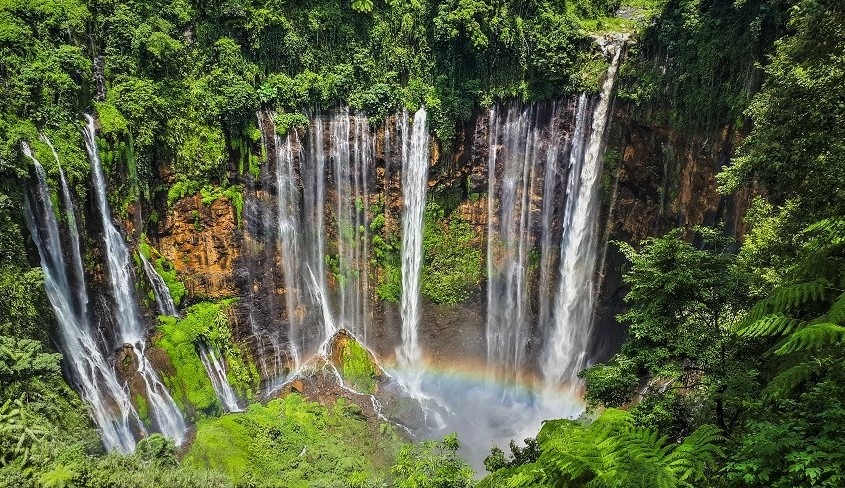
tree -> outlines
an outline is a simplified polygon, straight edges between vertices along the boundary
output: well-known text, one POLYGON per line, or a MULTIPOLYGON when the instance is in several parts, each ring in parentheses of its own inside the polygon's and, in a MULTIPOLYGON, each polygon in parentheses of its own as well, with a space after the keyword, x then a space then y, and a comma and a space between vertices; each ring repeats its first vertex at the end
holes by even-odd
POLYGON ((460 446, 457 435, 453 433, 445 436, 441 442, 428 441, 417 444, 409 444, 402 447, 391 470, 396 477, 395 484, 396 488, 469 488, 474 485, 472 468, 458 456, 457 451, 460 446))
POLYGON ((641 424, 659 428, 677 438, 687 435, 694 427, 697 415, 712 415, 712 421, 726 433, 733 429, 738 413, 737 406, 728 405, 730 398, 743 383, 743 375, 732 359, 738 347, 731 332, 735 314, 743 308, 746 277, 735 265, 736 256, 732 252, 732 241, 721 236, 718 229, 697 228, 700 249, 682 239, 680 229, 661 237, 647 239, 638 251, 628 244, 619 244, 630 264, 622 279, 630 288, 625 300, 631 308, 617 319, 629 325, 627 339, 620 354, 607 363, 595 366, 582 373, 587 382, 587 400, 592 405, 619 406, 636 399, 640 401, 632 410, 641 424))

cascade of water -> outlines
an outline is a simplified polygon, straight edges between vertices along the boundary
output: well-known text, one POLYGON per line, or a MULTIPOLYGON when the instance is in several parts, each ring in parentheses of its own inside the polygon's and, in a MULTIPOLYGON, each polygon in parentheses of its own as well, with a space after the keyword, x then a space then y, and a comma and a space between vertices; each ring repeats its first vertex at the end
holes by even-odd
MULTIPOLYGON (((77 276, 77 286, 72 287, 64 257, 58 224, 53 209, 43 168, 34 157, 25 142, 22 146, 23 153, 34 163, 36 176, 34 188, 30 189, 25 210, 26 222, 37 248, 44 275, 45 288, 58 323, 58 341, 64 354, 63 358, 84 400, 91 405, 90 414, 101 432, 106 449, 130 453, 135 447, 133 427, 140 433, 144 433, 143 427, 125 389, 119 383, 112 368, 106 360, 93 337, 85 310, 88 299, 83 274, 77 276)), ((75 234, 75 220, 70 217, 73 213, 68 192, 63 200, 69 217, 70 233, 75 234)), ((77 242, 71 249, 72 259, 82 261, 77 242)))
POLYGON ((538 147, 537 110, 533 105, 525 109, 513 104, 506 109, 504 118, 498 115, 497 106, 490 109, 489 120, 488 199, 488 239, 487 274, 488 310, 487 323, 488 373, 508 381, 513 381, 522 368, 530 330, 529 275, 529 252, 533 233, 529 215, 538 183, 537 174, 539 162, 537 155, 538 147))
POLYGON ((204 342, 200 342, 197 346, 198 353, 211 381, 216 394, 223 406, 226 412, 236 412, 242 410, 238 403, 238 399, 228 380, 225 368, 223 364, 217 357, 213 348, 207 346, 204 342))
POLYGON ((81 248, 79 238, 79 233, 76 222, 74 207, 70 194, 69 187, 57 153, 49 138, 42 133, 39 138, 48 145, 59 169, 62 205, 65 210, 65 215, 68 225, 68 235, 70 239, 72 264, 74 273, 73 278, 73 283, 80 288, 80 300, 77 305, 80 316, 85 318, 85 323, 90 323, 88 312, 88 295, 84 285, 85 281, 84 272, 81 255, 81 248))
POLYGON ((305 228, 304 237, 306 254, 306 264, 309 294, 318 306, 322 316, 323 333, 318 343, 333 335, 336 329, 328 300, 325 263, 325 218, 326 200, 325 173, 327 166, 324 144, 324 119, 317 111, 312 117, 312 123, 309 129, 310 136, 308 157, 302 161, 301 167, 305 228))
MULTIPOLYGON (((403 141, 402 180, 403 201, 402 236, 402 262, 401 266, 402 280, 401 310, 402 324, 402 343, 397 352, 397 356, 403 368, 410 373, 410 386, 412 394, 419 393, 421 378, 413 371, 420 368, 422 354, 418 339, 418 330, 420 319, 420 274, 422 262, 423 215, 426 197, 429 155, 429 139, 426 122, 427 115, 424 108, 420 108, 414 115, 412 132, 410 138, 406 136, 403 141)), ((403 134, 408 134, 407 111, 402 114, 403 134)))
MULTIPOLYGON (((255 189, 256 180, 251 175, 247 180, 247 194, 255 197, 244 200, 245 242, 250 265, 245 267, 249 283, 247 287, 248 296, 245 301, 247 312, 247 322, 252 333, 251 338, 255 342, 257 359, 261 377, 271 383, 264 386, 272 389, 275 383, 285 376, 286 356, 285 352, 289 350, 279 327, 273 322, 277 312, 274 277, 275 251, 275 243, 277 235, 278 219, 274 209, 278 204, 271 198, 271 187, 276 183, 276 176, 272 169, 275 165, 267 164, 262 166, 259 177, 261 191, 255 189)), ((263 148, 269 164, 276 161, 276 152, 272 143, 276 140, 274 123, 264 114, 258 111, 257 118, 263 148)))
MULTIPOLYGON (((225 369, 214 353, 205 343, 199 343, 197 348, 200 358, 204 365, 216 394, 223 406, 225 411, 229 412, 238 411, 237 397, 229 383, 225 369)), ((169 316, 178 317, 178 312, 169 290, 164 280, 148 260, 140 251, 139 256, 142 262, 145 272, 152 286, 160 314, 169 316)))
POLYGON ((179 446, 185 439, 186 424, 181 413, 144 354, 145 329, 140 319, 140 315, 135 297, 128 250, 121 235, 111 222, 111 213, 107 201, 105 180, 96 143, 94 118, 86 114, 87 124, 84 132, 86 147, 91 165, 97 208, 102 220, 108 271, 113 299, 116 306, 115 314, 118 324, 117 339, 132 347, 138 362, 138 371, 145 384, 147 397, 151 410, 153 420, 162 434, 171 439, 179 446))
POLYGON ((145 272, 152 286, 158 309, 160 314, 174 317, 178 316, 178 311, 165 281, 141 251, 138 254, 141 260, 145 272))
MULTIPOLYGON (((537 287, 538 299, 538 315, 537 322, 542 330, 546 330, 551 322, 553 304, 556 255, 560 255, 554 240, 555 235, 553 223, 558 210, 558 202, 564 200, 558 196, 564 190, 560 187, 562 178, 565 174, 565 168, 558 168, 558 161, 564 156, 563 152, 564 146, 569 146, 570 154, 572 147, 569 143, 576 143, 571 138, 564 141, 562 136, 555 134, 549 138, 543 165, 543 195, 540 228, 541 233, 540 246, 539 278, 537 287), (568 143, 563 146, 561 142, 568 143)), ((561 118, 565 108, 560 102, 554 102, 551 110, 553 123, 561 118)))
MULTIPOLYGON (((614 45, 615 51, 598 99, 592 114, 590 131, 583 149, 573 147, 567 193, 567 203, 559 269, 560 281, 554 303, 553 326, 546 339, 542 367, 546 386, 555 387, 565 383, 573 395, 579 386, 578 372, 586 365, 586 351, 588 344, 593 306, 593 275, 595 271, 596 251, 598 238, 596 230, 599 182, 602 169, 601 158, 611 99, 611 95, 622 49, 620 45, 614 45)), ((582 95, 579 104, 579 114, 576 126, 586 132, 586 95, 582 95)), ((576 134, 573 144, 577 144, 584 136, 576 134)))
POLYGON ((330 144, 334 175, 335 213, 337 256, 332 260, 340 297, 336 316, 341 326, 358 336, 366 337, 368 325, 367 309, 368 293, 366 280, 369 273, 367 216, 369 201, 367 186, 372 165, 372 150, 368 123, 365 117, 351 114, 345 108, 330 118, 330 144))
POLYGON ((296 185, 296 177, 294 169, 294 147, 296 132, 290 131, 284 141, 277 135, 273 124, 272 130, 275 138, 275 153, 277 204, 278 239, 285 290, 285 302, 289 326, 288 345, 295 368, 299 367, 301 361, 300 356, 303 311, 297 309, 304 303, 299 291, 303 289, 301 282, 302 273, 300 267, 302 257, 300 253, 299 219, 300 195, 296 185))

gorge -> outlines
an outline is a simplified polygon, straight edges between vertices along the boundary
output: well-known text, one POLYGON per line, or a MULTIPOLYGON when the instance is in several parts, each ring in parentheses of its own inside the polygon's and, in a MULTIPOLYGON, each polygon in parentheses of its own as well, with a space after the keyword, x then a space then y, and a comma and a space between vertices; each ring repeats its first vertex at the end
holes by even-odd
POLYGON ((709 0, 642 0, 385 2, 321 0, 308 5, 280 0, 44 2, 0 6, 0 256, 0 488, 156 486, 414 488, 538 486, 837 486, 838 435, 823 426, 837 423, 842 382, 841 215, 836 183, 843 154, 836 134, 841 120, 842 8, 831 0, 716 2, 709 0), (796 117, 796 100, 805 100, 812 117, 796 117))

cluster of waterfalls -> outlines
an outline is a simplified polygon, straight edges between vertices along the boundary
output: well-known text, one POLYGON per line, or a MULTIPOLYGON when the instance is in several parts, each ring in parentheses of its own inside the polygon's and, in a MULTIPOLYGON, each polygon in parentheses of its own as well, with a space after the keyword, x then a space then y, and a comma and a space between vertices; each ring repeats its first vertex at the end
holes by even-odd
MULTIPOLYGON (((426 359, 431 351, 420 333, 425 309, 421 296, 424 220, 432 156, 426 109, 390 117, 379 131, 364 116, 345 109, 310 113, 308 129, 278 134, 272 113, 257 113, 266 160, 257 176, 246 177, 243 219, 243 255, 250 264, 244 271, 241 301, 250 333, 248 344, 262 377, 264 394, 271 393, 313 355, 326 352, 327 340, 344 328, 369 347, 381 340, 373 325, 376 308, 372 230, 378 208, 383 214, 386 201, 401 201, 401 214, 393 224, 401 235, 401 323, 380 325, 399 329, 393 362, 387 366, 415 398, 436 398, 447 428, 459 429, 466 419, 483 417, 478 408, 491 410, 489 426, 523 424, 529 432, 541 418, 577 415, 580 410, 577 372, 587 364, 593 302, 602 148, 621 49, 617 47, 600 93, 544 105, 512 103, 493 105, 479 121, 473 149, 486 154, 486 266, 485 383, 505 386, 486 390, 476 399, 454 396, 448 380, 430 373, 426 359), (520 391, 527 376, 542 394, 525 396, 520 391)), ((139 308, 131 250, 113 222, 95 138, 94 120, 89 116, 84 133, 91 169, 96 214, 100 219, 102 246, 114 327, 106 335, 96 326, 89 305, 74 207, 64 174, 60 172, 63 233, 55 213, 44 170, 26 145, 24 151, 36 169, 28 197, 27 220, 40 256, 47 293, 58 321, 57 335, 72 380, 88 404, 108 449, 128 452, 147 431, 130 399, 129 388, 115 371, 114 349, 129 349, 150 410, 151 428, 181 444, 188 428, 181 412, 144 353, 149 328, 139 308)), ((195 345, 224 410, 238 411, 241 403, 228 383, 225 363, 208 343, 195 345)), ((143 253, 138 253, 141 269, 148 279, 160 315, 180 316, 166 285, 143 253)), ((481 439, 486 442, 519 434, 509 430, 481 439)))

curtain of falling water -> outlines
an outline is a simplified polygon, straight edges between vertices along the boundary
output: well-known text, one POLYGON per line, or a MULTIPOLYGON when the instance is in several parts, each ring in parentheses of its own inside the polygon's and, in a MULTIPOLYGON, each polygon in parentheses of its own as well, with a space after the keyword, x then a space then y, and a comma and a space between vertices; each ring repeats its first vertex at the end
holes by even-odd
MULTIPOLYGON (((58 224, 52 205, 44 171, 27 146, 23 145, 23 153, 33 161, 36 177, 28 196, 25 210, 26 222, 38 250, 47 294, 57 320, 58 341, 64 355, 64 360, 83 399, 91 405, 90 414, 100 431, 106 449, 129 453, 135 448, 134 429, 143 435, 144 431, 137 413, 130 402, 127 391, 119 384, 113 368, 107 361, 96 341, 85 310, 88 299, 83 275, 77 276, 77 285, 72 287, 63 253, 58 224)), ((71 258, 82 263, 77 240, 77 245, 71 245, 71 258)), ((70 233, 76 233, 75 219, 69 219, 70 233)), ((63 198, 67 213, 72 214, 68 194, 67 199, 63 198)))
POLYGON ((186 425, 181 413, 144 354, 145 332, 136 303, 135 289, 129 261, 129 253, 123 238, 111 222, 111 213, 107 202, 105 181, 96 144, 94 119, 86 114, 87 124, 84 132, 86 146, 91 164, 97 208, 102 220, 108 271, 113 299, 116 306, 115 314, 118 325, 117 337, 121 341, 132 346, 138 362, 138 371, 145 384, 147 397, 155 424, 162 433, 179 445, 185 440, 186 425))

